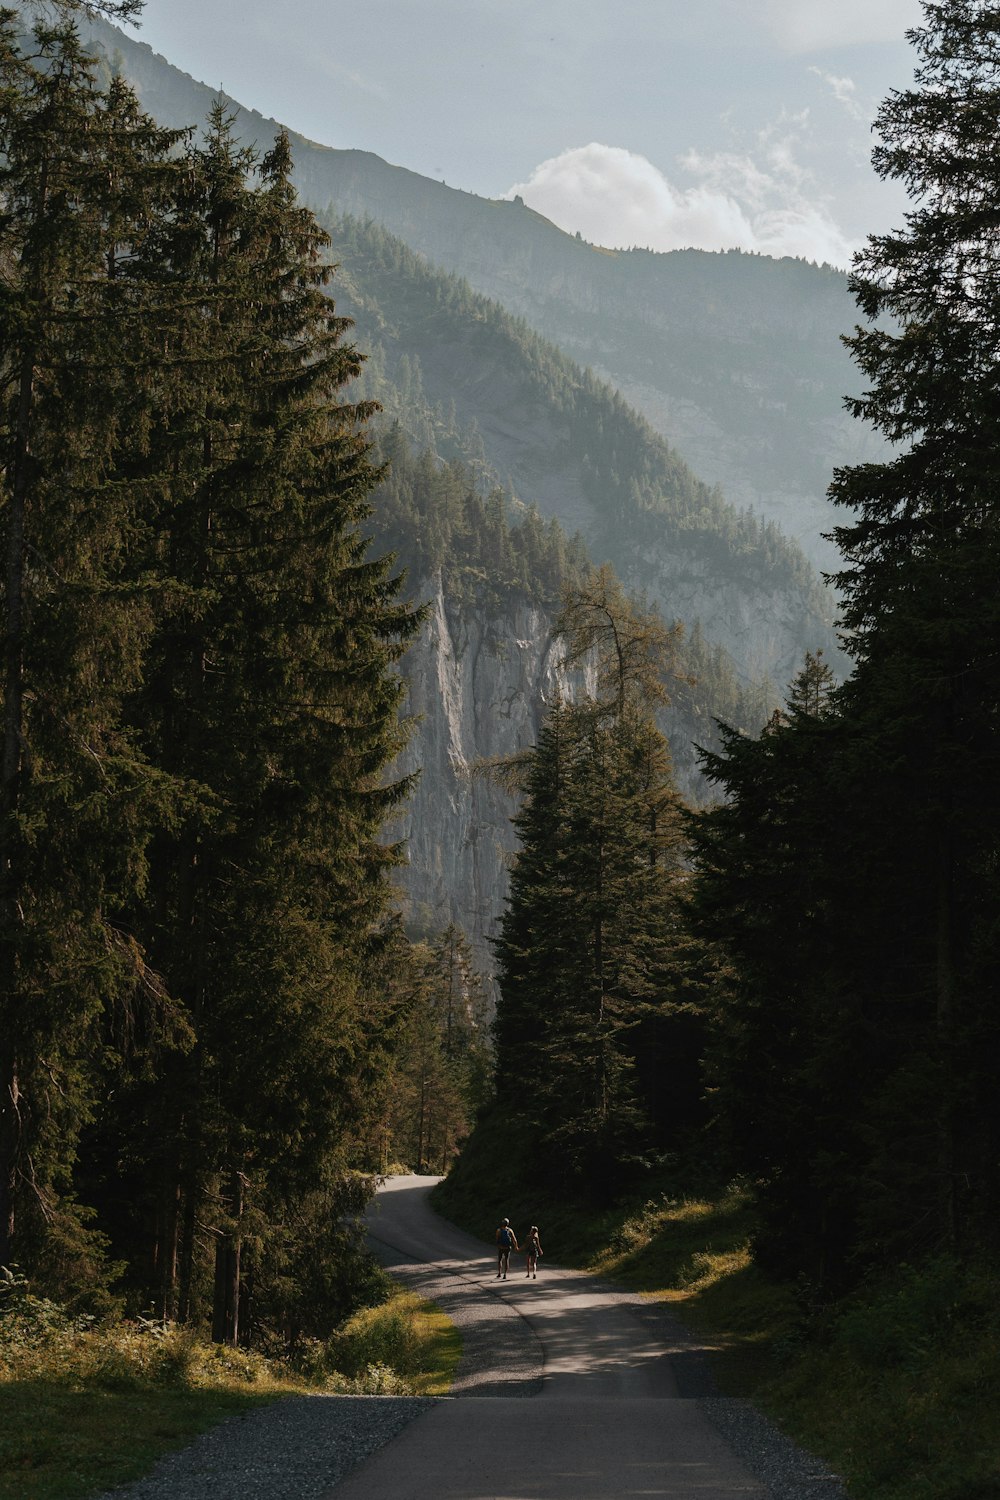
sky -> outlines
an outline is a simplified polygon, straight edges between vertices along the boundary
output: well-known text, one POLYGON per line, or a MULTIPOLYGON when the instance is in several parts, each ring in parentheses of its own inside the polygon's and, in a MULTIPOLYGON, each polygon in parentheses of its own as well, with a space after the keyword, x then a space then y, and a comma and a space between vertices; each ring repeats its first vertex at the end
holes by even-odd
POLYGON ((922 19, 919 0, 363 0, 147 0, 136 36, 185 71, 322 144, 369 150, 396 164, 486 197, 520 197, 565 229, 603 246, 738 248, 845 265, 866 236, 899 223, 906 204, 897 187, 878 181, 870 165, 872 119, 883 95, 911 81, 914 55, 903 34, 922 19))

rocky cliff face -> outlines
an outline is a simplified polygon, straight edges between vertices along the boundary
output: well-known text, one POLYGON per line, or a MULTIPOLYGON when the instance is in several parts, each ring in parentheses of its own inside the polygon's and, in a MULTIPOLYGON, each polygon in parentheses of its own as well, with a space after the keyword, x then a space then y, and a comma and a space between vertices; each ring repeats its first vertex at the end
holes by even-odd
POLYGON ((429 621, 402 663, 409 688, 408 711, 418 718, 414 735, 396 770, 421 773, 405 813, 391 833, 406 839, 409 862, 398 878, 410 916, 417 924, 439 930, 453 920, 469 934, 481 968, 493 968, 489 939, 494 933, 506 899, 508 863, 517 843, 511 821, 513 800, 474 768, 485 757, 511 754, 534 744, 547 706, 573 688, 561 666, 559 646, 551 639, 551 620, 543 611, 523 604, 504 616, 488 618, 464 609, 460 617, 450 610, 438 576, 417 591, 430 605, 429 621))
MULTIPOLYGON (((408 686, 407 712, 415 718, 412 740, 394 769, 396 774, 420 773, 403 815, 388 832, 406 843, 407 863, 396 875, 406 915, 415 927, 437 932, 454 920, 469 936, 481 971, 493 972, 490 938, 496 934, 507 895, 510 862, 518 843, 511 820, 516 801, 476 768, 487 758, 510 755, 534 745, 547 710, 555 700, 595 689, 592 675, 564 671, 560 644, 551 635, 552 617, 543 609, 522 603, 501 614, 451 608, 438 575, 414 591, 430 605, 428 621, 401 664, 408 686)), ((680 792, 694 803, 705 797, 694 742, 711 743, 713 729, 706 712, 678 699, 663 715, 680 792)))

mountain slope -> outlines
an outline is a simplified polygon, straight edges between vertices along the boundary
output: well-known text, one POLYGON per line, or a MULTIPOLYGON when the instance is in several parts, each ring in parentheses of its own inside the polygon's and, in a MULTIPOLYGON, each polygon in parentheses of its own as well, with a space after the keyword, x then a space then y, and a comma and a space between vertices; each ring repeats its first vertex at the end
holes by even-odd
POLYGON ((433 270, 377 225, 340 220, 331 224, 338 270, 337 305, 355 319, 358 345, 377 352, 379 378, 365 391, 392 407, 393 391, 418 371, 426 399, 450 407, 457 423, 478 433, 486 462, 514 494, 583 536, 596 561, 610 560, 627 583, 646 592, 668 619, 700 620, 709 637, 725 646, 748 677, 772 676, 781 683, 793 675, 805 649, 831 649, 830 603, 799 550, 776 531, 728 505, 719 493, 697 479, 676 452, 614 392, 492 302, 474 295, 463 282, 433 270))
MULTIPOLYGON (((519 202, 486 200, 384 162, 370 152, 327 148, 293 135, 297 184, 314 208, 377 221, 431 262, 466 279, 473 289, 499 302, 617 388, 710 484, 720 483, 731 500, 775 520, 825 567, 834 561, 833 549, 819 535, 833 523, 825 492, 833 465, 875 455, 875 440, 843 411, 842 398, 857 382, 839 337, 856 321, 844 273, 791 259, 777 260, 740 253, 607 251, 569 235, 519 202)), ((186 124, 203 119, 213 93, 106 23, 94 22, 92 33, 132 81, 147 108, 165 124, 186 124)), ((276 123, 242 108, 238 124, 246 138, 267 142, 276 123)))
MULTIPOLYGON (((580 530, 595 561, 612 560, 624 579, 689 627, 684 667, 699 683, 677 682, 667 724, 681 785, 690 796, 700 793, 694 743, 711 744, 714 713, 750 730, 758 729, 771 705, 761 677, 784 683, 798 670, 805 649, 831 648, 830 603, 798 548, 771 527, 726 503, 620 395, 504 308, 473 292, 461 278, 435 268, 377 223, 351 218, 324 203, 339 267, 331 288, 339 310, 356 319, 355 341, 369 356, 357 393, 383 402, 382 439, 391 449, 397 418, 416 453, 395 449, 394 476, 378 499, 372 527, 410 569, 410 592, 431 605, 428 626, 405 660, 411 710, 421 718, 404 767, 423 771, 401 828, 412 860, 406 881, 411 913, 434 928, 456 919, 475 940, 481 961, 488 963, 487 939, 503 902, 512 836, 507 798, 469 770, 483 756, 512 753, 534 741, 547 701, 567 688, 550 634, 555 604, 551 558, 566 550, 569 568, 580 565, 581 551, 550 535, 538 545, 538 529, 557 519, 571 532, 580 530), (463 458, 481 495, 498 482, 513 494, 484 506, 454 497, 468 525, 459 542, 441 547, 442 489, 459 482, 441 472, 441 458, 463 458), (497 505, 524 519, 537 565, 514 576, 491 545, 497 505), (402 526, 398 492, 411 491, 402 526)), ((138 87, 146 107, 167 123, 184 124, 203 119, 212 95, 145 49, 120 39, 117 65, 138 87)), ((298 140, 294 145, 303 183, 319 164, 364 153, 328 153, 298 140)), ((240 112, 243 134, 266 144, 278 127, 255 114, 240 112)), ((516 205, 486 205, 502 216, 518 212, 516 205)))

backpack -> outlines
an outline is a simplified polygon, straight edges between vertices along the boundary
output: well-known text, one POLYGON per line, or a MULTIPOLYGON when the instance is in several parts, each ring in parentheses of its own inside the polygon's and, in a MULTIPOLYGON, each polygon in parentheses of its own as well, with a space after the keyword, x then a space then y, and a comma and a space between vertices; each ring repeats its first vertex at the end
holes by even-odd
POLYGON ((513 1236, 512 1232, 509 1228, 501 1227, 499 1234, 499 1243, 502 1248, 509 1248, 513 1242, 513 1236))

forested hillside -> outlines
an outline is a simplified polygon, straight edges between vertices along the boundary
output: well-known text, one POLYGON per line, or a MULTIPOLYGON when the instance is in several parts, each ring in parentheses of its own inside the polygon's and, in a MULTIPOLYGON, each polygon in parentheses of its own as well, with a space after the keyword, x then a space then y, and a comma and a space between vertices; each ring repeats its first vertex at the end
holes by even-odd
MULTIPOLYGON (((432 264, 467 281, 478 292, 496 301, 618 389, 710 484, 720 484, 729 499, 773 520, 824 568, 835 562, 835 551, 820 538, 834 521, 825 493, 833 464, 878 456, 882 444, 845 414, 842 396, 858 387, 839 338, 855 319, 843 271, 740 253, 609 251, 568 235, 519 201, 488 201, 421 176, 362 150, 335 150, 294 136, 297 182, 311 206, 378 222, 432 264)), ((204 115, 212 93, 142 46, 100 22, 96 33, 110 54, 117 50, 146 107, 164 123, 181 124, 204 115)), ((249 139, 268 140, 276 125, 244 107, 240 124, 249 139)))
POLYGON ((363 389, 393 407, 401 398, 392 391, 421 392, 424 400, 448 413, 448 423, 515 495, 582 535, 594 560, 610 560, 627 584, 645 589, 666 617, 701 623, 706 635, 726 647, 747 677, 791 678, 806 649, 832 649, 831 598, 823 592, 803 554, 775 529, 736 509, 694 475, 681 458, 615 393, 499 307, 473 294, 465 283, 430 269, 400 242, 373 224, 328 220, 339 265, 340 304, 354 316, 361 343, 375 355, 363 389))

